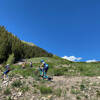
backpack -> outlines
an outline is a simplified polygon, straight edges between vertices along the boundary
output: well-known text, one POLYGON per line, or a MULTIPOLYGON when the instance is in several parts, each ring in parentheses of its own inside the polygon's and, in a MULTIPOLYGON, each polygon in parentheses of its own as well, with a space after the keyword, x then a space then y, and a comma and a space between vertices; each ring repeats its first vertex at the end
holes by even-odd
POLYGON ((10 67, 8 66, 5 67, 7 68, 5 69, 10 70, 10 67))

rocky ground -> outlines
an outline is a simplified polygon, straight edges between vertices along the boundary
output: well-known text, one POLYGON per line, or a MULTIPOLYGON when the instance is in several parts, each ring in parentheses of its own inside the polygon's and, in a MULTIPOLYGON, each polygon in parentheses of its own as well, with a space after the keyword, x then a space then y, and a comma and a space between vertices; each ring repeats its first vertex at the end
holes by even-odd
POLYGON ((0 78, 0 100, 100 100, 100 77, 80 77, 72 76, 74 77, 62 76, 55 76, 53 77, 53 81, 49 81, 43 80, 40 78, 26 77, 28 78, 23 77, 19 75, 14 75, 16 76, 11 76, 2 81, 0 78))

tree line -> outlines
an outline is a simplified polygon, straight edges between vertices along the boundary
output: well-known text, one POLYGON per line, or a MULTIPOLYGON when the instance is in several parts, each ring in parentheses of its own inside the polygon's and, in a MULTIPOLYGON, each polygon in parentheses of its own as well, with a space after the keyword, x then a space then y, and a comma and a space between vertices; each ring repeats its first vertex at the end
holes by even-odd
POLYGON ((35 57, 51 57, 54 56, 50 53, 49 53, 43 49, 37 46, 33 46, 25 43, 21 41, 18 37, 13 35, 12 33, 8 32, 4 26, 0 26, 0 63, 2 63, 8 59, 9 55, 13 53, 15 58, 15 61, 17 61, 21 59, 23 59, 35 57))

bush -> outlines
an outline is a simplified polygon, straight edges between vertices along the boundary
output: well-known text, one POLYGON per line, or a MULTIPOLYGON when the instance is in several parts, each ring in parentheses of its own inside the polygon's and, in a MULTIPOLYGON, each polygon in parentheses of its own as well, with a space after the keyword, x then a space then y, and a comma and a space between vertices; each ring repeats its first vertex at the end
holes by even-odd
POLYGON ((60 76, 64 75, 64 71, 61 69, 55 69, 54 72, 55 77, 56 76, 60 76))
POLYGON ((79 96, 76 97, 77 100, 81 100, 81 97, 79 96))
POLYGON ((9 57, 6 63, 11 65, 12 64, 13 64, 15 60, 14 55, 15 54, 11 54, 10 56, 9 54, 9 57))
POLYGON ((7 99, 8 100, 12 100, 10 95, 7 99))
POLYGON ((17 88, 21 86, 22 86, 22 82, 19 80, 17 80, 12 83, 12 87, 17 87, 17 88))
POLYGON ((24 94, 26 91, 29 91, 29 89, 28 85, 26 86, 22 86, 21 90, 24 94))
POLYGON ((48 94, 52 93, 52 91, 51 87, 48 87, 42 86, 40 87, 39 88, 41 93, 44 94, 48 94))
POLYGON ((57 68, 50 66, 49 71, 48 69, 48 74, 51 75, 58 76, 62 76, 66 74, 67 72, 68 74, 68 68, 65 67, 57 68))
POLYGON ((76 95, 80 93, 80 90, 74 89, 72 87, 71 92, 72 94, 76 94, 76 95))
POLYGON ((11 94, 11 92, 9 88, 7 88, 4 92, 5 95, 7 95, 11 94))
POLYGON ((83 84, 80 85, 80 89, 82 92, 85 88, 85 85, 83 84))

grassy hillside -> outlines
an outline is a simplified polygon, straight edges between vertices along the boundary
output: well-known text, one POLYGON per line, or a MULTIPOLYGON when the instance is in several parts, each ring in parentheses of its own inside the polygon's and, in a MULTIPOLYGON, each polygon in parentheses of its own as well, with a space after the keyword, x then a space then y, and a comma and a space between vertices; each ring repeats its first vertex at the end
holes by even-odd
POLYGON ((48 75, 57 76, 63 76, 61 75, 68 76, 100 76, 100 64, 99 62, 95 63, 91 63, 79 62, 73 62, 63 59, 59 57, 55 57, 57 56, 53 57, 40 57, 28 59, 26 59, 26 64, 27 62, 26 67, 27 68, 23 71, 24 70, 20 70, 21 66, 22 65, 14 65, 10 66, 13 68, 11 69, 16 69, 12 72, 10 73, 16 73, 14 74, 18 73, 22 75, 28 73, 28 77, 29 76, 33 75, 33 71, 37 71, 39 66, 40 66, 40 60, 43 59, 49 66, 48 75), (32 60, 33 66, 34 66, 32 70, 30 69, 29 64, 32 60))
MULTIPOLYGON (((38 100, 99 100, 100 98, 100 63, 94 63, 76 62, 71 62, 67 60, 55 56, 53 57, 39 57, 28 59, 26 59, 26 66, 23 70, 22 67, 23 66, 19 64, 23 62, 21 62, 11 65, 11 70, 9 74, 8 73, 9 79, 10 81, 5 84, 5 81, 0 80, 1 87, 0 88, 0 99, 3 100, 35 100, 33 99, 38 100), (40 61, 41 59, 45 60, 46 63, 49 64, 49 69, 47 75, 51 77, 53 77, 53 82, 42 80, 39 76, 39 71, 38 69, 40 65, 40 61), (31 68, 29 65, 30 61, 34 62, 33 63, 33 67, 31 68)), ((1 73, 0 74, 4 71, 3 64, 0 68, 1 73)))
MULTIPOLYGON (((99 78, 100 74, 100 63, 87 63, 71 62, 63 59, 56 56, 52 57, 42 57, 27 59, 26 60, 27 63, 25 69, 22 69, 21 65, 18 64, 20 63, 17 63, 13 65, 11 65, 11 71, 8 75, 10 80, 9 84, 6 86, 0 79, 0 83, 2 87, 0 89, 0 99, 3 100, 15 100, 13 99, 20 100, 31 100, 29 99, 35 100, 39 99, 40 100, 79 100, 99 100, 100 95, 100 91, 99 86, 100 88, 100 82, 99 78), (38 66, 40 65, 40 61, 41 59, 45 60, 45 62, 49 64, 49 69, 47 74, 52 77, 53 77, 53 82, 48 82, 50 81, 43 80, 39 77, 39 73, 38 66), (29 64, 31 60, 33 63, 33 68, 30 68, 29 64)), ((4 68, 2 67, 0 67, 0 71, 3 72, 4 68)))
POLYGON ((37 46, 34 44, 29 42, 23 41, 22 42, 31 46, 37 46))
POLYGON ((61 75, 65 75, 76 76, 100 76, 100 62, 91 63, 81 62, 73 62, 57 57, 41 57, 37 58, 32 58, 27 60, 28 62, 32 61, 33 63, 38 64, 40 63, 40 59, 42 59, 48 63, 50 67, 48 74, 49 72, 49 74, 53 73, 55 75, 59 75, 57 76, 61 75))

